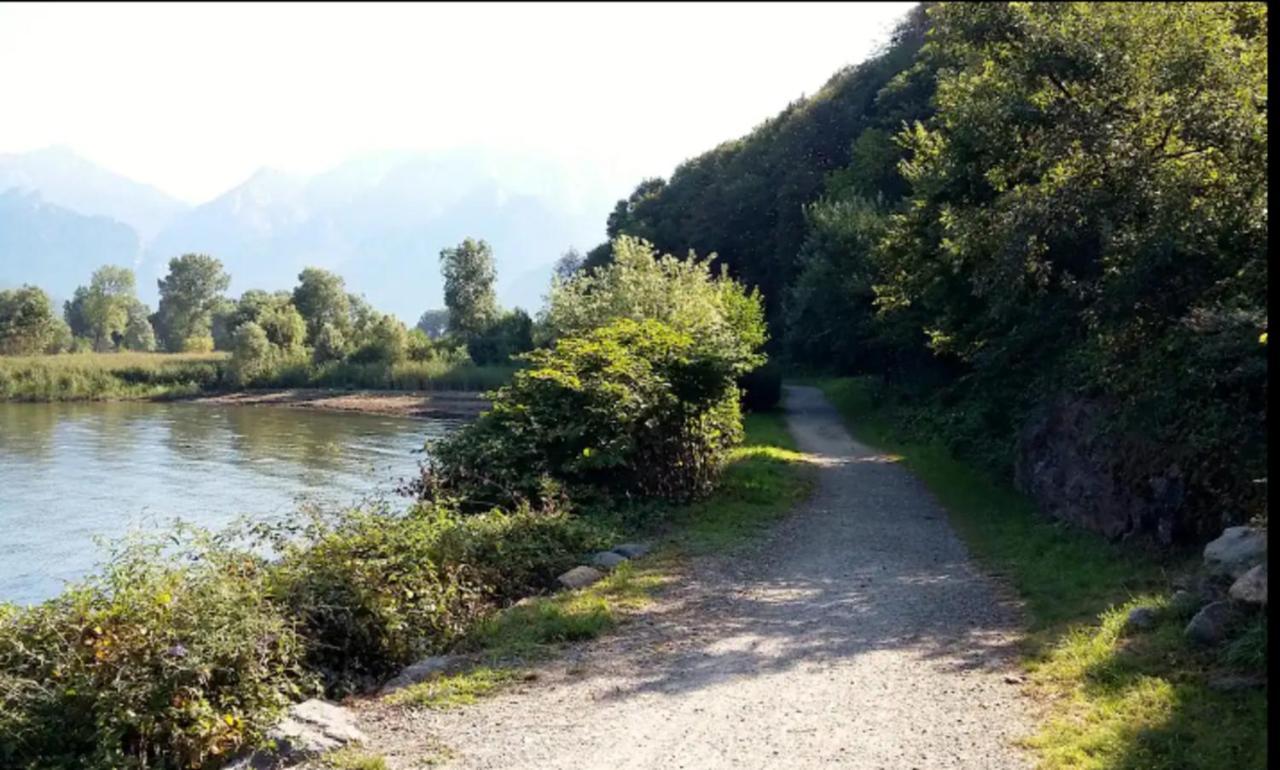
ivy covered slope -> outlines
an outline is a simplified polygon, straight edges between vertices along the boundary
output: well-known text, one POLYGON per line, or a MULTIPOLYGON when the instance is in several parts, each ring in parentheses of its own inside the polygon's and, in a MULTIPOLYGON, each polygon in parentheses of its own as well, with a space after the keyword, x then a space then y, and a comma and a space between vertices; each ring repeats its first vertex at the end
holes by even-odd
MULTIPOLYGON (((1267 9, 1263 4, 942 4, 917 8, 879 56, 844 72, 751 133, 681 165, 669 180, 645 180, 610 216, 609 231, 651 238, 662 250, 715 252, 733 275, 765 291, 774 345, 795 364, 838 374, 873 374, 887 379, 908 398, 910 428, 946 439, 964 457, 1019 483, 1049 513, 1111 536, 1138 534, 1165 542, 1203 542, 1227 525, 1265 516, 1266 475, 1267 9), (1075 495, 1062 478, 1082 479, 1086 493, 1075 495)), ((609 248, 601 247, 587 261, 608 262, 609 248)))

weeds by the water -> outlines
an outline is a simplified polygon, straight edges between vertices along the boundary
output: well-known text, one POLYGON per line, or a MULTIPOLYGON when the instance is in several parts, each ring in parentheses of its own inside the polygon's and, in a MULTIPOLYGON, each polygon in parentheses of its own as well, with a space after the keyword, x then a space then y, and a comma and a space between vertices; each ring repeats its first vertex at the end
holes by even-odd
MULTIPOLYGON (((0 400, 38 401, 176 398, 234 390, 227 374, 229 357, 227 353, 179 354, 125 352, 69 354, 46 356, 0 356, 0 400)), ((361 364, 347 363, 312 364, 304 360, 264 374, 254 385, 258 388, 352 388, 390 390, 491 390, 509 381, 513 366, 477 366, 472 363, 440 360, 361 364)))
POLYGON ((894 421, 892 400, 870 379, 816 380, 861 441, 898 454, 950 513, 950 520, 986 568, 1015 588, 1024 601, 1029 629, 1025 656, 1032 692, 1049 704, 1049 716, 1039 732, 1028 741, 1046 768, 1208 768, 1265 766, 1266 697, 1259 691, 1221 693, 1210 688, 1207 681, 1225 666, 1265 669, 1265 620, 1221 654, 1189 649, 1181 632, 1187 618, 1170 607, 1172 588, 1167 574, 1184 566, 1185 555, 1162 556, 1134 547, 1122 546, 1040 516, 1027 498, 951 456, 941 445, 907 439, 894 421), (1138 604, 1160 608, 1156 627, 1142 632, 1124 632, 1127 611, 1138 604))

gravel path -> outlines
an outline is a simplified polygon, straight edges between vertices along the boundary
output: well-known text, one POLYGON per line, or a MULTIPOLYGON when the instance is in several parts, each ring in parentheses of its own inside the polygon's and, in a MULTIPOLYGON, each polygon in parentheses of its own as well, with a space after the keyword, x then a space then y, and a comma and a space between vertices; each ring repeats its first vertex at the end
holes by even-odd
POLYGON ((690 564, 681 580, 616 634, 575 648, 562 658, 536 669, 537 679, 466 708, 446 712, 408 711, 371 703, 362 710, 362 726, 393 769, 420 767, 445 744, 448 768, 1016 768, 1029 764, 1014 742, 1029 731, 1030 718, 1012 662, 1019 633, 1017 608, 970 565, 964 548, 925 488, 901 466, 853 441, 818 390, 795 387, 786 389, 787 420, 799 446, 821 466, 816 494, 763 540, 732 556, 690 564))

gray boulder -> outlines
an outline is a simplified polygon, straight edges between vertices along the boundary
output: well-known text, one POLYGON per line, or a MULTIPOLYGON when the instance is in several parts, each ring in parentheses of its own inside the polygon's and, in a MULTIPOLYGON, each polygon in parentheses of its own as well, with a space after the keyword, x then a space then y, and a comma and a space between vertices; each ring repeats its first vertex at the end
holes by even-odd
POLYGON ((226 770, 244 770, 281 767, 319 756, 349 744, 365 742, 367 738, 357 726, 354 714, 344 707, 319 699, 313 699, 293 705, 276 725, 269 730, 266 737, 272 748, 257 751, 228 765, 226 770))
POLYGON ((642 557, 649 553, 651 549, 648 545, 637 543, 626 543, 618 546, 612 549, 613 552, 630 559, 634 559, 642 557))
POLYGON ((1216 644, 1224 640, 1228 635, 1237 616, 1236 612, 1228 601, 1217 601, 1203 607, 1190 621, 1185 629, 1186 636, 1194 643, 1207 646, 1216 644))
POLYGON ((1157 619, 1157 612, 1153 607, 1139 606, 1131 610, 1126 619, 1126 628, 1137 630, 1149 630, 1155 626, 1157 619))
POLYGON ((566 588, 575 589, 586 587, 598 581, 604 577, 603 573, 591 567, 585 566, 578 566, 557 577, 558 582, 566 588))
POLYGON ((629 559, 625 556, 613 551, 603 551, 595 554, 591 561, 592 566, 601 568, 607 570, 612 570, 629 559))
POLYGON ((1266 606, 1267 602, 1267 565, 1263 563, 1252 568, 1239 577, 1232 585, 1229 592, 1231 599, 1242 603, 1266 606))
POLYGON ((437 673, 447 671, 457 666, 459 659, 455 656, 442 655, 427 657, 405 668, 396 676, 387 682, 380 690, 380 695, 385 695, 391 692, 423 681, 437 673))
POLYGON ((1226 528, 1221 536, 1206 545, 1204 551, 1204 564, 1210 573, 1237 578, 1266 559, 1266 540, 1265 531, 1254 527, 1239 526, 1226 528))

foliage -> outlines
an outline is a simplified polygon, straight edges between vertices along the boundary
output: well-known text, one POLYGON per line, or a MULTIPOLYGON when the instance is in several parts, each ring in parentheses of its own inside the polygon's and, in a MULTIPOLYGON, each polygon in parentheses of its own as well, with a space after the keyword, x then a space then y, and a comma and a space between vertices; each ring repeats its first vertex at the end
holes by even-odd
POLYGON ((468 238, 456 247, 440 251, 440 260, 444 281, 445 303, 448 310, 448 330, 465 340, 482 333, 497 319, 499 312, 494 285, 496 274, 492 250, 485 241, 468 238))
POLYGON ((310 689, 300 665, 302 646, 291 625, 264 596, 264 568, 257 558, 198 539, 190 552, 168 554, 158 541, 134 541, 115 551, 103 574, 73 587, 55 599, 28 609, 0 605, 0 762, 9 767, 92 768, 194 767, 207 764, 259 739, 280 709, 310 689))
POLYGON ((534 346, 533 339, 533 321, 522 309, 518 309, 504 314, 495 322, 478 335, 473 337, 467 341, 466 350, 472 361, 481 366, 508 363, 513 356, 532 350, 534 346))
POLYGON ((684 261, 667 254, 658 256, 649 242, 623 235, 613 242, 614 260, 608 265, 581 272, 566 280, 554 280, 542 324, 542 334, 551 340, 582 333, 620 319, 659 321, 692 338, 705 356, 721 359, 735 375, 742 374, 764 362, 760 350, 766 339, 762 298, 758 291, 747 292, 743 286, 729 277, 724 266, 717 275, 710 267, 715 255, 700 261, 693 253, 684 261))
POLYGON ((741 427, 734 377, 739 359, 732 351, 715 351, 657 321, 622 319, 602 328, 557 340, 552 348, 526 353, 527 367, 516 372, 511 384, 496 391, 491 411, 432 447, 420 491, 428 497, 459 497, 472 507, 554 499, 559 484, 579 492, 645 496, 681 500, 706 495, 718 477, 729 449, 740 439, 741 427))
POLYGON ((378 362, 392 364, 405 359, 408 343, 408 336, 403 324, 393 316, 379 313, 376 318, 353 332, 355 349, 350 356, 350 360, 355 363, 369 363, 378 362))
MULTIPOLYGON (((804 208, 822 196, 827 176, 849 165, 855 139, 866 127, 897 129, 903 117, 914 117, 928 102, 928 78, 902 78, 924 40, 926 23, 923 6, 913 9, 882 51, 865 62, 838 72, 813 96, 796 101, 741 139, 729 141, 680 165, 668 180, 644 179, 628 199, 619 201, 606 226, 610 240, 624 234, 646 239, 665 253, 718 253, 733 275, 749 286, 759 287, 766 300, 769 318, 777 323, 785 291, 797 272, 797 256, 807 232, 804 208)), ((608 244, 589 251, 585 264, 596 267, 613 259, 608 244)))
POLYGON ((51 347, 58 347, 61 340, 60 330, 52 302, 46 293, 33 285, 11 290, 0 290, 0 355, 27 355, 44 352, 51 347))
POLYGON ((415 328, 420 330, 433 340, 443 337, 449 328, 449 310, 443 309, 430 309, 423 312, 415 328))
POLYGON ((961 365, 954 396, 983 418, 969 424, 970 433, 1009 436, 1027 412, 1063 387, 1092 392, 1119 404, 1122 429, 1148 434, 1167 451, 1121 459, 1123 481, 1141 495, 1145 479, 1174 464, 1186 470, 1189 507, 1233 508, 1241 520, 1265 506, 1253 479, 1265 474, 1265 348, 1256 342, 1266 327, 1266 8, 1260 4, 942 5, 929 14, 934 27, 925 55, 939 71, 935 115, 898 135, 907 156, 900 167, 911 191, 901 210, 892 214, 877 252, 876 305, 924 333, 936 354, 961 365), (1183 373, 1157 389, 1151 382, 1171 370, 1183 373))
POLYGON ((82 323, 95 349, 101 351, 115 349, 127 326, 131 307, 136 303, 134 274, 129 268, 115 266, 103 266, 93 273, 89 287, 75 293, 79 304, 70 307, 68 323, 73 326, 82 323))
POLYGON ((318 363, 343 360, 347 353, 347 343, 342 331, 330 322, 322 324, 314 340, 313 359, 318 363))
POLYGON ((323 674, 331 694, 373 682, 426 654, 446 649, 490 606, 548 586, 589 547, 596 544, 588 527, 562 514, 523 510, 510 513, 495 510, 479 516, 460 518, 444 505, 422 505, 401 516, 374 510, 346 513, 331 521, 320 516, 307 523, 300 533, 276 544, 282 559, 273 575, 273 592, 298 620, 307 645, 307 664, 323 674))
POLYGON ((230 283, 230 278, 218 259, 205 254, 185 254, 169 261, 167 275, 158 281, 160 299, 154 323, 166 350, 173 352, 193 352, 197 349, 211 350, 213 346, 212 333, 212 317, 230 283))
MULTIPOLYGON (((127 318, 121 343, 122 347, 132 351, 149 352, 156 349, 156 336, 146 308, 140 301, 135 300, 128 305, 127 312, 127 318)), ((207 350, 191 352, 207 352, 207 350)))
POLYGON ((299 282, 292 294, 292 303, 305 321, 307 343, 314 345, 316 337, 326 323, 343 332, 347 331, 351 309, 351 303, 345 289, 345 282, 341 277, 331 272, 309 266, 298 275, 299 282))

